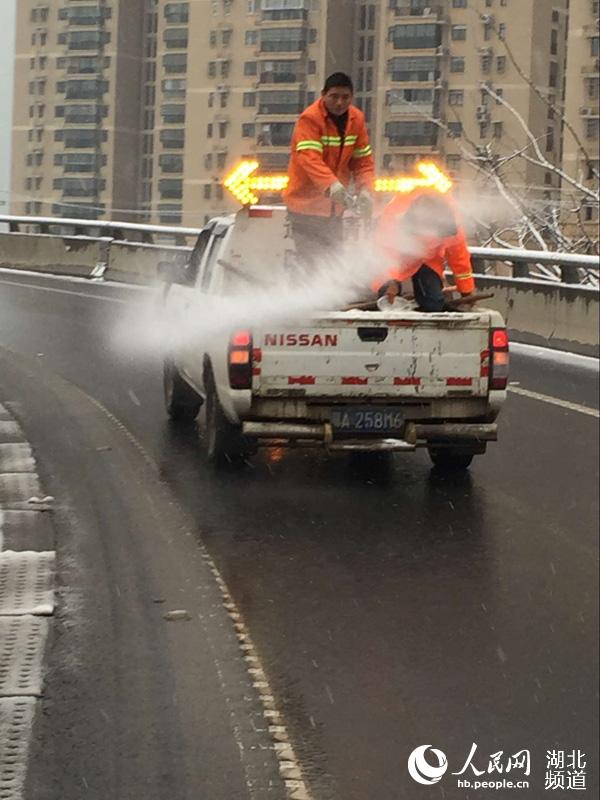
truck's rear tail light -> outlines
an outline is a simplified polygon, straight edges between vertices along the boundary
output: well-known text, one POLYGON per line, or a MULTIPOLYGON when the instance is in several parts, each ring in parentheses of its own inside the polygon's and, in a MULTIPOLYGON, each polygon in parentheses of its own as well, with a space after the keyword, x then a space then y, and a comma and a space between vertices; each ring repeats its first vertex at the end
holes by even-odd
POLYGON ((490 389, 501 390, 505 389, 507 385, 509 372, 509 343, 507 331, 503 328, 499 328, 491 330, 491 362, 490 389))
POLYGON ((228 374, 230 387, 234 389, 250 389, 252 385, 252 337, 250 331, 236 331, 231 335, 228 353, 228 374))
POLYGON ((492 329, 492 349, 497 350, 508 350, 509 344, 508 335, 506 329, 492 329))

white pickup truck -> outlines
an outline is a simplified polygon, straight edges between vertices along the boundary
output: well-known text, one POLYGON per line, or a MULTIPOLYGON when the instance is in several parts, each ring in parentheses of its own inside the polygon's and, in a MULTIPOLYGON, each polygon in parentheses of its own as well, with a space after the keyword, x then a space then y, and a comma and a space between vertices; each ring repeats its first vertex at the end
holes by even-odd
MULTIPOLYGON (((164 382, 167 412, 173 420, 188 421, 195 419, 203 402, 206 406, 206 440, 209 459, 216 464, 244 459, 262 446, 324 447, 330 451, 411 451, 426 446, 434 464, 441 469, 465 469, 497 436, 496 418, 505 399, 508 374, 508 341, 503 318, 495 311, 483 308, 467 312, 422 313, 411 309, 389 312, 352 310, 310 313, 300 322, 274 322, 232 325, 223 336, 186 336, 173 346, 165 361, 164 382)), ((201 233, 185 269, 163 266, 166 312, 175 320, 193 312, 197 298, 214 299, 238 295, 247 287, 268 286, 274 263, 288 264, 292 243, 288 235, 284 210, 277 207, 254 207, 211 221, 201 233)))

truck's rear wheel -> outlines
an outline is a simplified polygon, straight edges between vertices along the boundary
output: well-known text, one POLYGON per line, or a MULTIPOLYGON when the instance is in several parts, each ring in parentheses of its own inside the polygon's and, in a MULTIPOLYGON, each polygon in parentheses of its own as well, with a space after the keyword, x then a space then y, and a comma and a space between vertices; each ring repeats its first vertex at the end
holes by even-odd
POLYGON ((165 404, 168 415, 172 420, 180 422, 190 422, 195 419, 204 400, 187 384, 180 375, 175 365, 171 359, 165 359, 163 370, 163 381, 165 404))
POLYGON ((428 450, 431 460, 436 468, 445 471, 459 471, 468 469, 474 457, 477 453, 464 448, 440 448, 430 447, 428 450))
POLYGON ((206 389, 206 437, 207 455, 210 462, 218 467, 239 463, 246 457, 252 454, 251 444, 242 436, 241 427, 233 424, 226 417, 219 401, 212 372, 209 372, 205 381, 206 389))

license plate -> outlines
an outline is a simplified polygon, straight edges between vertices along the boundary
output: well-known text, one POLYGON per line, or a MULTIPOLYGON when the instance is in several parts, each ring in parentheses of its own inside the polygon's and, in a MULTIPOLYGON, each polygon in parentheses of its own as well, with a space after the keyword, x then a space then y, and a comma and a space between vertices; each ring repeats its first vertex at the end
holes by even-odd
POLYGON ((375 408, 371 407, 348 407, 341 409, 335 409, 331 411, 331 422, 334 429, 339 432, 350 432, 358 434, 373 434, 396 433, 401 432, 404 426, 404 414, 396 408, 390 407, 375 408))

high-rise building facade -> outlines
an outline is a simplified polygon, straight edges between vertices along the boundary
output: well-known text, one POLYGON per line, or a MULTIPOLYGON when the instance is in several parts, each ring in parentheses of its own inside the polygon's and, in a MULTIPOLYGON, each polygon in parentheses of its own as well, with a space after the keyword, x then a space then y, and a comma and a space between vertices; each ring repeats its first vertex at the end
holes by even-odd
POLYGON ((144 40, 139 22, 143 0, 129 0, 125 3, 98 1, 91 4, 68 0, 19 0, 17 15, 12 183, 12 210, 47 215, 101 217, 106 209, 124 216, 138 205, 139 96, 144 40))
MULTIPOLYGON (((16 212, 102 215, 176 224, 199 225, 210 216, 236 208, 222 188, 223 177, 243 156, 258 160, 261 172, 286 171, 292 129, 299 112, 318 95, 325 77, 334 70, 350 71, 356 81, 356 100, 367 116, 379 175, 407 173, 419 157, 430 156, 444 164, 461 183, 478 177, 477 155, 489 166, 526 145, 531 132, 549 163, 561 165, 563 142, 562 124, 569 0, 245 0, 19 0, 12 209, 16 212)), ((501 164, 501 179, 552 200, 560 192, 557 175, 517 157, 501 164)), ((588 0, 571 0, 571 14, 588 0)))
MULTIPOLYGON (((564 152, 563 163, 565 172, 584 185, 597 189, 600 170, 600 116, 599 112, 600 90, 600 55, 599 32, 600 0, 576 0, 570 4, 569 36, 567 58, 565 115, 569 123, 564 132, 564 152)), ((585 227, 595 238, 598 222, 598 208, 594 202, 584 202, 578 217, 585 227)), ((569 207, 576 207, 578 203, 568 199, 574 194, 581 200, 581 194, 565 183, 564 194, 569 207)))
MULTIPOLYGON (((442 161, 456 178, 470 181, 477 175, 476 156, 486 154, 489 163, 526 145, 528 136, 521 122, 539 139, 545 156, 553 165, 561 162, 561 132, 559 116, 550 112, 542 97, 562 109, 567 20, 567 0, 447 0, 443 3, 430 0, 390 0, 384 3, 360 2, 355 34, 357 97, 370 122, 379 172, 407 172, 417 159, 427 154, 442 161), (504 99, 516 113, 503 105, 504 99), (531 83, 518 74, 520 69, 531 83)), ((526 186, 542 186, 549 180, 543 171, 517 159, 502 168, 504 180, 526 186)))

